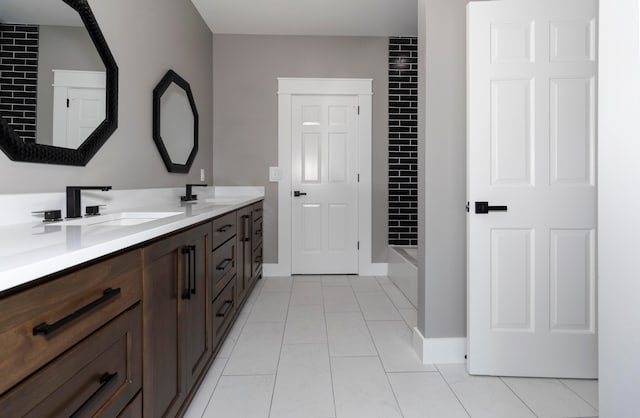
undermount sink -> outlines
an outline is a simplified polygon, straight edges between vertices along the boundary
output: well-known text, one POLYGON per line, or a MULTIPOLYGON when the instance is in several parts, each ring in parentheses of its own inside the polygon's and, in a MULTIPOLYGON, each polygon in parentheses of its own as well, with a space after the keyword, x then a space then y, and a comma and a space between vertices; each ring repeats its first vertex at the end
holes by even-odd
POLYGON ((182 212, 123 212, 119 213, 100 215, 93 217, 86 217, 81 219, 65 221, 64 225, 74 226, 72 225, 89 226, 93 225, 108 226, 131 226, 169 217, 182 214, 182 212))

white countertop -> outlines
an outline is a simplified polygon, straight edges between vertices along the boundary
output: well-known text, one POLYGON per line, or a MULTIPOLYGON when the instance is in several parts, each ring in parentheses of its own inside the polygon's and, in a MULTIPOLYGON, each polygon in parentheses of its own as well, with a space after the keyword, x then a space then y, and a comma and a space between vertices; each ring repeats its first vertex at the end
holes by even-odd
POLYGON ((164 199, 161 204, 156 203, 147 206, 139 205, 133 209, 126 209, 128 213, 145 212, 170 212, 175 214, 135 225, 100 225, 100 218, 108 219, 109 213, 115 214, 115 210, 103 210, 104 215, 78 220, 68 220, 52 223, 44 223, 40 220, 0 225, 0 293, 13 288, 97 258, 137 245, 161 236, 224 214, 263 199, 263 194, 256 194, 232 196, 228 194, 221 198, 217 192, 216 197, 201 196, 198 203, 181 204, 178 199, 164 199))

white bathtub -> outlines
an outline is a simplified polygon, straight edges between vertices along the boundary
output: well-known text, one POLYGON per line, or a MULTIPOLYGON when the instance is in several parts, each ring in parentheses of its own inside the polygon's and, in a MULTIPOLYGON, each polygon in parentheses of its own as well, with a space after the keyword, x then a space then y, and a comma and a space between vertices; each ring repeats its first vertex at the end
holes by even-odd
POLYGON ((388 276, 396 285, 413 305, 417 310, 417 260, 418 252, 417 247, 407 246, 393 246, 389 246, 388 265, 388 276))

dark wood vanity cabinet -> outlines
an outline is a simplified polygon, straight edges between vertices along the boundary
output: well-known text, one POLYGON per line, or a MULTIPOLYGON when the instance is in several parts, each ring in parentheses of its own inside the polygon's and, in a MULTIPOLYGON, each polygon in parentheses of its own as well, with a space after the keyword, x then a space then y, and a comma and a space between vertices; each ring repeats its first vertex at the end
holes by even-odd
POLYGON ((252 207, 248 206, 237 210, 238 233, 237 237, 238 257, 238 267, 236 283, 238 302, 242 303, 246 297, 252 281, 252 248, 251 244, 252 234, 252 207))
POLYGON ((252 250, 252 280, 256 280, 262 276, 263 252, 263 215, 263 201, 256 203, 252 206, 253 220, 252 250))
POLYGON ((0 415, 9 417, 20 416, 117 416, 139 392, 142 386, 142 317, 140 305, 141 295, 141 251, 133 250, 75 270, 11 295, 0 297, 0 339, 3 347, 0 362, 0 415))
POLYGON ((200 376, 206 369, 212 353, 212 340, 210 312, 210 291, 209 271, 211 223, 207 223, 162 239, 144 248, 143 293, 143 368, 144 372, 143 393, 143 409, 145 417, 176 416, 185 407, 184 402, 200 376))
POLYGON ((0 365, 0 416, 35 416, 173 417, 183 415, 255 283, 262 274, 262 201, 122 252, 82 266, 24 290, 0 296, 0 338, 3 348, 0 365))

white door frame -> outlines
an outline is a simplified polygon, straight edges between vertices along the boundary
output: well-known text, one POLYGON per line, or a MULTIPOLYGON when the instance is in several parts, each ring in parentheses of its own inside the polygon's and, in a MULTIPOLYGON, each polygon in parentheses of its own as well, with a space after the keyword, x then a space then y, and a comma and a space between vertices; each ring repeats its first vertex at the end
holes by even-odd
POLYGON ((292 95, 349 95, 358 97, 360 112, 358 120, 358 171, 360 175, 360 181, 358 185, 358 232, 360 247, 358 258, 359 275, 381 274, 377 270, 378 265, 372 263, 372 224, 372 181, 371 153, 372 127, 372 79, 303 78, 278 78, 278 163, 281 175, 278 187, 278 264, 265 265, 265 276, 291 276, 291 212, 292 198, 291 193, 292 95))

